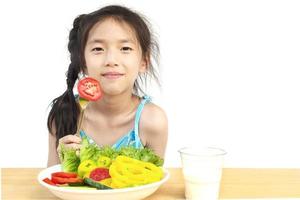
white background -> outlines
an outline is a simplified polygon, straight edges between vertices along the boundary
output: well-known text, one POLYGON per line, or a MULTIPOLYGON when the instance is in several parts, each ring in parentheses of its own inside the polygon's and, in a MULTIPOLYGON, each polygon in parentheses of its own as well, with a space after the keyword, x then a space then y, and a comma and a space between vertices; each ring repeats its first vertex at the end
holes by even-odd
POLYGON ((47 142, 48 136, 46 122, 50 101, 62 93, 66 88, 65 75, 69 61, 67 46, 68 33, 75 17, 80 14, 90 12, 110 3, 119 3, 137 10, 147 16, 152 23, 154 30, 158 36, 161 48, 161 74, 162 86, 161 91, 152 88, 148 93, 153 96, 155 102, 166 110, 169 118, 169 140, 166 155, 166 166, 180 166, 179 155, 177 151, 180 147, 192 145, 217 146, 225 149, 228 153, 225 164, 226 167, 300 167, 300 147, 299 142, 300 122, 300 1, 278 1, 254 0, 248 1, 177 1, 103 1, 9 1, 0 3, 0 22, 1 112, 1 137, 0 141, 1 167, 45 167, 47 159, 47 142))

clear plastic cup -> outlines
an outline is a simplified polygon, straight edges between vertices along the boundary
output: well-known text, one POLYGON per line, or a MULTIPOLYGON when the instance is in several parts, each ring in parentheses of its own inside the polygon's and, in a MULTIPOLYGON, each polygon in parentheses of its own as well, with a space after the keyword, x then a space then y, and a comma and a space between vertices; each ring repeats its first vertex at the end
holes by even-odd
POLYGON ((205 147, 201 148, 191 147, 183 147, 179 151, 181 158, 182 164, 182 168, 185 184, 185 193, 186 199, 191 200, 217 200, 219 197, 219 192, 222 173, 224 156, 227 155, 225 151, 221 149, 212 147, 205 147))

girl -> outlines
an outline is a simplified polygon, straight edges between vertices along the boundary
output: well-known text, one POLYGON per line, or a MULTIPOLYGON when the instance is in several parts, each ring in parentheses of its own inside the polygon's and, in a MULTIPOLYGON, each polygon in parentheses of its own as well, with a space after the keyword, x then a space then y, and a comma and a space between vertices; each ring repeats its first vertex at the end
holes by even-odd
POLYGON ((137 148, 149 147, 159 156, 163 158, 166 147, 168 131, 167 118, 165 112, 158 106, 150 102, 152 100, 147 96, 139 97, 142 92, 140 83, 146 81, 148 76, 153 77, 157 80, 152 63, 152 56, 156 55, 158 49, 145 22, 141 16, 125 7, 112 5, 88 14, 81 15, 74 20, 73 27, 70 33, 68 47, 71 61, 67 73, 67 90, 60 96, 53 100, 53 105, 48 117, 49 143, 48 166, 59 164, 58 151, 58 145, 63 143, 66 147, 80 149, 81 136, 86 135, 91 142, 95 142, 100 146, 110 145, 115 148, 119 148, 123 146, 133 146, 137 148), (103 97, 99 100, 88 104, 81 119, 79 119, 81 110, 78 102, 73 93, 73 87, 81 72, 82 73, 99 81, 103 92, 103 97), (77 127, 80 131, 80 136, 76 135, 77 127))

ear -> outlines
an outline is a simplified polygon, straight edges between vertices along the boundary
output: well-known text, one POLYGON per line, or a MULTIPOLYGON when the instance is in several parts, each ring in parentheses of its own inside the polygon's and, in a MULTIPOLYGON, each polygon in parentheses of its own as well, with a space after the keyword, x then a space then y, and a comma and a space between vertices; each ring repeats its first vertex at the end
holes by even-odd
POLYGON ((145 57, 145 58, 142 59, 141 64, 139 70, 140 73, 143 73, 147 71, 148 67, 149 59, 145 57))

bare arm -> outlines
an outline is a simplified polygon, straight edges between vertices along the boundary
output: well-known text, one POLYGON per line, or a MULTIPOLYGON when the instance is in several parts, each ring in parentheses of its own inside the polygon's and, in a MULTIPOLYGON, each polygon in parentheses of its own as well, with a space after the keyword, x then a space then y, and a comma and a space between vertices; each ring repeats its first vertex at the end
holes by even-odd
POLYGON ((56 137, 53 135, 49 133, 49 137, 48 152, 48 160, 47 167, 57 164, 61 163, 60 162, 57 151, 56 144, 56 137))
POLYGON ((156 154, 162 158, 164 158, 168 137, 168 124, 167 117, 164 111, 159 107, 153 104, 150 104, 146 106, 142 114, 140 124, 140 129, 139 131, 145 136, 146 140, 146 147, 151 148, 156 154))

